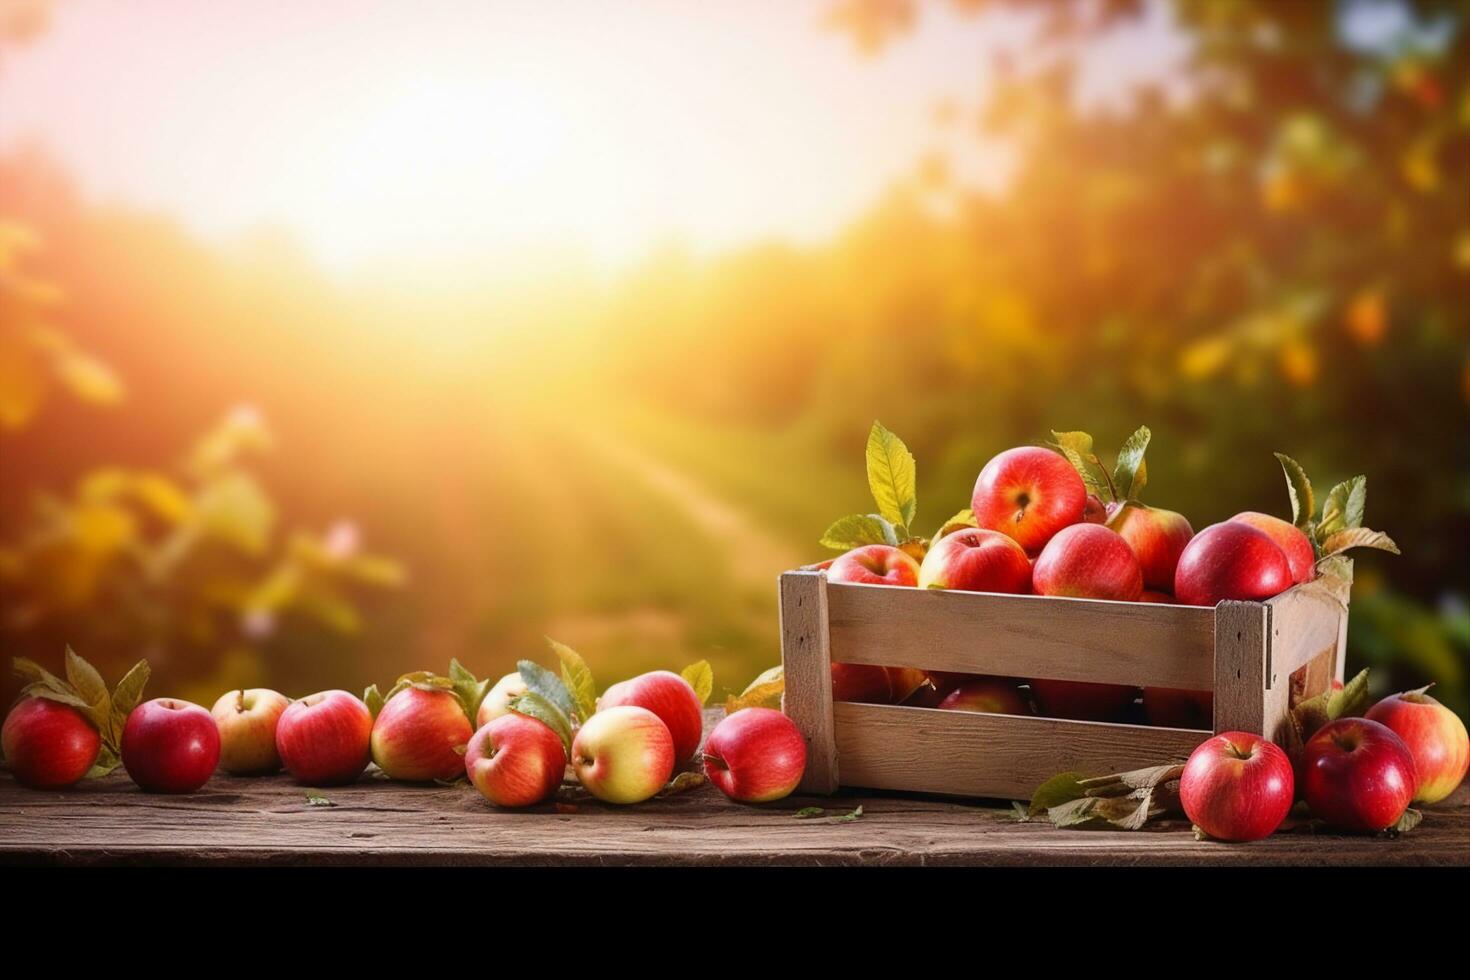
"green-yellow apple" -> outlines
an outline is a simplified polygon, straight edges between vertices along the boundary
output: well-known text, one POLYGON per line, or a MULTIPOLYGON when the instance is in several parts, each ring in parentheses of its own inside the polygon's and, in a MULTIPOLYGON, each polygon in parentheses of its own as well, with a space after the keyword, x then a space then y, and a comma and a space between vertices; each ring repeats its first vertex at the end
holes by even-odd
POLYGON ((494 719, 476 731, 469 742, 464 761, 465 771, 471 782, 487 800, 501 807, 524 807, 540 802, 555 792, 562 782, 566 766, 566 752, 560 737, 545 723, 526 715, 511 712, 494 719))
POLYGON ((597 703, 599 711, 622 705, 633 705, 650 710, 664 722, 673 738, 676 766, 692 759, 699 747, 703 729, 703 705, 690 684, 681 676, 665 669, 646 673, 610 686, 597 703))
POLYGON ((1107 525, 1121 536, 1134 552, 1142 572, 1145 589, 1167 592, 1173 589, 1178 559, 1193 535, 1193 530, 1187 519, 1177 512, 1130 502, 1122 505, 1111 505, 1107 525))
POLYGON ((651 798, 668 782, 674 767, 674 743, 668 728, 658 716, 647 709, 630 705, 623 705, 596 712, 578 731, 572 746, 572 764, 583 786, 595 797, 609 803, 632 804, 651 798))
POLYGON ((346 691, 332 690, 310 695, 292 702, 283 712, 277 724, 276 743, 283 765, 294 779, 308 785, 333 785, 354 782, 362 773, 371 759, 370 738, 374 722, 370 711, 360 699, 346 691))
POLYGON ((1284 553, 1290 566, 1293 582, 1299 584, 1311 581, 1315 576, 1315 555, 1313 545, 1304 532, 1289 522, 1263 513, 1247 511, 1230 518, 1230 522, 1247 524, 1265 533, 1284 553))
POLYGON ((409 686, 389 698, 380 711, 373 725, 370 741, 373 761, 392 779, 421 782, 453 779, 464 770, 464 747, 474 733, 461 701, 448 691, 409 686))
POLYGON ((906 552, 896 547, 874 544, 853 549, 836 558, 827 570, 828 581, 834 583, 850 583, 905 586, 917 585, 920 564, 906 552))
POLYGON ((1270 536, 1249 524, 1232 521, 1209 526, 1194 536, 1181 555, 1176 569, 1174 593, 1177 602, 1184 605, 1213 606, 1224 600, 1263 601, 1291 587, 1294 581, 1290 564, 1285 554, 1270 536))
POLYGON ((982 529, 967 529, 951 533, 934 543, 926 555, 918 576, 918 587, 1015 594, 1030 592, 1031 563, 1022 547, 1010 537, 997 531, 982 529))
POLYGON ((1418 789, 1414 799, 1420 803, 1433 804, 1449 796, 1465 777, 1470 761, 1470 738, 1465 725, 1456 714, 1421 689, 1392 695, 1383 699, 1366 712, 1366 718, 1385 725, 1402 739, 1414 759, 1418 789))
POLYGON ((280 769, 281 761, 276 746, 276 728, 280 717, 291 701, 283 695, 270 689, 243 689, 227 692, 218 699, 211 710, 220 734, 221 748, 219 766, 226 772, 239 775, 274 773, 280 769))
POLYGON ((1052 536, 1065 527, 1083 521, 1087 492, 1080 476, 1067 459, 1058 453, 1039 447, 1019 447, 1004 451, 988 461, 978 476, 972 495, 972 511, 978 527, 1001 532, 1014 539, 1030 555, 1038 554, 1052 536))
POLYGON ((204 785, 215 771, 220 755, 219 731, 211 714, 199 705, 177 699, 157 698, 137 706, 129 715, 123 730, 120 746, 121 761, 128 774, 142 790, 161 793, 190 793, 204 785))
POLYGON ((1103 525, 1083 523, 1066 527, 1053 536, 1036 560, 1032 572, 1032 588, 1039 595, 1131 601, 1137 601, 1143 593, 1143 580, 1140 565, 1132 549, 1118 533, 1103 525))
POLYGON ((512 672, 499 679, 482 700, 477 712, 476 727, 482 727, 490 721, 510 712, 509 701, 526 693, 527 687, 519 672, 512 672))
POLYGON ((101 740, 97 728, 74 708, 46 698, 26 696, 14 706, 6 717, 0 737, 6 763, 18 782, 30 788, 49 789, 72 785, 84 777, 94 764, 100 752, 101 740))
POLYGON ((802 778, 807 754, 805 741, 796 725, 782 713, 769 708, 749 707, 727 716, 711 731, 703 753, 704 769, 708 779, 727 796, 740 802, 763 803, 784 798, 796 788, 802 778))

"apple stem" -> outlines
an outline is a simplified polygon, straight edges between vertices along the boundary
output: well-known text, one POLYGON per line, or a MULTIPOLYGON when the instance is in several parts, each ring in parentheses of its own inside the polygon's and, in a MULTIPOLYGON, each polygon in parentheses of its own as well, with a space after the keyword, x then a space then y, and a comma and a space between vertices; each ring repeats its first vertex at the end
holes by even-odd
POLYGON ((711 764, 722 770, 728 768, 720 757, 706 753, 701 753, 702 761, 708 764, 711 764))
POLYGON ((237 702, 237 712, 243 713, 247 710, 245 702, 245 691, 243 688, 238 691, 237 702))

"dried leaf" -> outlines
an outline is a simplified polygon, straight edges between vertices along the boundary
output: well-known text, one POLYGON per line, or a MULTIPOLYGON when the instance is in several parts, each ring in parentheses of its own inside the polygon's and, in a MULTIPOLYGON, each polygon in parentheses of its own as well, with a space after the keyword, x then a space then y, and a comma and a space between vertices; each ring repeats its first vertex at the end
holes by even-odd
POLYGON ((1414 830, 1423 821, 1423 815, 1421 811, 1411 807, 1406 809, 1399 819, 1394 825, 1383 832, 1388 837, 1395 838, 1414 830))
POLYGON ((766 707, 779 709, 784 689, 784 675, 779 668, 775 668, 776 673, 770 678, 765 680, 759 677, 739 695, 726 698, 725 711, 727 715, 748 707, 766 707))
POLYGON ((101 676, 94 667, 67 646, 65 652, 65 668, 68 681, 80 697, 89 704, 100 708, 105 716, 110 704, 110 696, 106 685, 101 676))
POLYGON ((702 705, 707 703, 713 689, 714 678, 712 668, 707 660, 701 660, 688 666, 681 672, 681 676, 694 690, 702 705))
POLYGON ((1363 547, 1386 551, 1395 554, 1401 554, 1400 549, 1392 539, 1386 534, 1366 528, 1358 527, 1336 532, 1321 541, 1322 557, 1326 558, 1340 554, 1352 548, 1363 547))
POLYGON ((875 421, 869 435, 866 454, 867 471, 869 486, 881 516, 893 525, 906 528, 912 525, 916 515, 916 467, 914 458, 900 438, 875 421))
POLYGON ((307 804, 311 806, 328 807, 336 806, 336 804, 321 792, 314 789, 307 789, 305 795, 307 804))
POLYGON ((690 771, 678 773, 662 790, 657 793, 657 797, 662 798, 696 789, 707 782, 707 778, 701 773, 690 771))
POLYGON ((808 806, 800 809, 792 815, 798 819, 809 819, 823 816, 825 812, 824 808, 816 806, 808 806))

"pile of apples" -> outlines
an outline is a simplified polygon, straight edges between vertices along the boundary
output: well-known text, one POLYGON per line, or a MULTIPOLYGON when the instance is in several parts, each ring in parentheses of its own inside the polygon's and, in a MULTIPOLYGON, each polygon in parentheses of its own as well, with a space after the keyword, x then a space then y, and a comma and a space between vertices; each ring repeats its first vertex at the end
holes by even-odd
MULTIPOLYGON (((822 543, 841 547, 855 534, 884 535, 886 543, 863 543, 822 564, 830 582, 1204 606, 1227 600, 1262 601, 1316 577, 1319 554, 1303 528, 1278 517, 1248 510, 1196 532, 1184 514, 1143 504, 1137 497, 1147 479, 1143 456, 1151 434, 1142 426, 1126 443, 1111 474, 1098 462, 1086 433, 1055 433, 1057 445, 1008 448, 985 463, 975 483, 970 507, 947 522, 931 542, 911 535, 907 528, 916 509, 912 458, 898 438, 876 423, 869 441, 869 480, 882 514, 854 515, 832 525, 822 543)), ((1030 713, 1023 683, 1043 716, 1115 722, 1130 715, 1139 693, 1135 687, 1044 679, 1024 680, 839 663, 832 666, 834 699, 1002 713, 1030 713)), ((1212 693, 1147 687, 1142 692, 1143 711, 1150 724, 1188 728, 1211 728, 1212 693)), ((1353 542, 1396 550, 1385 536, 1367 531, 1353 542)), ((1290 481, 1297 464, 1281 456, 1290 481)))
MULTIPOLYGON (((598 700, 591 693, 591 674, 571 650, 561 648, 583 671, 580 701, 556 675, 528 661, 493 685, 477 680, 455 661, 448 678, 422 672, 403 676, 385 698, 371 687, 362 699, 344 690, 328 690, 295 700, 269 689, 235 690, 222 695, 210 710, 180 699, 156 698, 129 708, 114 749, 129 777, 145 792, 190 793, 202 787, 217 769, 236 775, 265 775, 285 769, 298 783, 328 787, 356 782, 372 762, 390 779, 412 782, 470 781, 490 802, 503 807, 528 807, 556 794, 570 771, 590 795, 609 803, 636 804, 664 790, 675 773, 699 757, 708 780, 734 800, 767 803, 793 792, 805 771, 806 745, 796 726, 779 711, 752 706, 724 717, 701 747, 704 699, 683 675, 656 670, 610 686, 598 700)), ((104 750, 109 702, 93 702, 77 687, 43 672, 46 682, 30 685, 6 719, 0 737, 8 766, 19 783, 34 788, 68 787, 92 772, 104 750)), ((68 669, 82 660, 68 650, 68 669)))

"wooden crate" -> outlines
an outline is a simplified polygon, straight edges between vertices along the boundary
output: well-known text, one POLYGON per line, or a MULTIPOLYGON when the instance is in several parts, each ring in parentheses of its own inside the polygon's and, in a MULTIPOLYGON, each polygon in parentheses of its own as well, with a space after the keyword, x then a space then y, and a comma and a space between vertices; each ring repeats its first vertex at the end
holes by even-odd
POLYGON ((830 669, 832 662, 911 667, 940 671, 1214 691, 1214 731, 1244 730, 1283 740, 1290 706, 1342 679, 1349 580, 1318 579, 1263 602, 1224 601, 1214 608, 829 583, 823 571, 791 571, 779 578, 784 680, 783 710, 801 729, 810 749, 802 791, 827 794, 842 786, 1025 800, 1042 781, 1065 770, 1101 775, 1184 758, 1209 734, 1199 730, 949 711, 903 706, 833 702, 830 669))

